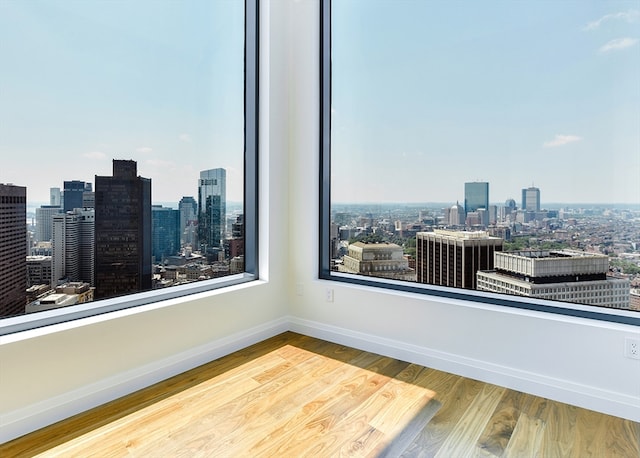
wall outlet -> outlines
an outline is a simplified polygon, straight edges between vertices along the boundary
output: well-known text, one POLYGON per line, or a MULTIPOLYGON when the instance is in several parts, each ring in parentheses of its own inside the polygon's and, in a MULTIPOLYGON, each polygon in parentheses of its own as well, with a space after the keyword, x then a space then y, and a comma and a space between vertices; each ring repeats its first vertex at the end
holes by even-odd
POLYGON ((334 300, 334 290, 331 288, 326 288, 325 291, 325 298, 326 302, 333 302, 334 300))
POLYGON ((631 338, 626 336, 625 341, 625 357, 633 359, 640 359, 640 339, 631 338))

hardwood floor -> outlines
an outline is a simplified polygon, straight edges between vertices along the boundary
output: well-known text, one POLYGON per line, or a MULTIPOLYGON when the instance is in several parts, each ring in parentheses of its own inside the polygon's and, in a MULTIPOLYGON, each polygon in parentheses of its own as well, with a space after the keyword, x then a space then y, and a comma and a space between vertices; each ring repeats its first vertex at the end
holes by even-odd
POLYGON ((536 397, 435 370, 292 333, 285 333, 115 401, 0 446, 0 457, 44 456, 49 457, 111 457, 126 456, 149 457, 325 457, 348 456, 431 457, 640 457, 640 424, 536 397))

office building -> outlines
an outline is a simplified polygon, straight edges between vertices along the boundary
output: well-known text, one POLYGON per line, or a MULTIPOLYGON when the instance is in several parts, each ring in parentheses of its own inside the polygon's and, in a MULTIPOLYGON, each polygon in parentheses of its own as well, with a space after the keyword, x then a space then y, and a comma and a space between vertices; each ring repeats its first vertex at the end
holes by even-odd
POLYGON ((23 313, 26 300, 27 279, 26 260, 27 231, 26 224, 26 187, 9 184, 0 184, 0 317, 6 317, 23 313))
POLYGON ((522 205, 521 209, 528 212, 540 212, 540 192, 539 188, 534 187, 530 187, 522 190, 522 205))
POLYGON ((225 234, 226 220, 226 170, 221 168, 216 169, 206 170, 200 173, 198 193, 198 240, 201 251, 205 254, 215 248, 220 248, 225 234))
POLYGON ((464 209, 457 201, 456 204, 449 209, 448 210, 448 225, 453 226, 464 226, 466 219, 466 214, 464 209))
POLYGON ((493 269, 494 253, 502 250, 503 240, 497 237, 493 237, 484 231, 465 231, 435 230, 431 232, 422 232, 417 234, 416 247, 416 264, 417 282, 436 285, 470 289, 476 289, 476 271, 493 269))
POLYGON ((484 209, 486 211, 484 214, 484 219, 482 222, 483 225, 488 225, 489 194, 489 182, 465 182, 465 196, 464 207, 465 213, 476 212, 480 209, 484 209))
POLYGON ((78 281, 80 273, 79 250, 79 227, 77 215, 72 212, 53 215, 52 244, 52 271, 51 284, 53 287, 57 286, 59 281, 78 281))
POLYGON ((54 215, 64 212, 61 206, 49 205, 43 205, 43 206, 36 208, 36 232, 35 236, 36 242, 47 242, 51 240, 52 236, 52 220, 54 215))
POLYGON ((152 288, 151 235, 151 180, 137 176, 137 165, 135 161, 127 160, 113 160, 113 176, 95 176, 95 194, 96 198, 95 215, 95 295, 97 299, 147 290, 152 288))
POLYGON ((62 206, 62 194, 60 188, 56 187, 52 187, 51 189, 50 187, 50 200, 49 204, 52 206, 62 206))
POLYGON ((71 181, 64 181, 64 212, 72 211, 75 208, 83 208, 83 201, 84 193, 93 191, 90 183, 86 183, 83 181, 73 180, 71 181))
POLYGON ((535 251, 504 252, 495 254, 494 269, 477 273, 478 289, 485 291, 599 306, 628 309, 630 302, 630 283, 628 278, 617 278, 608 276, 609 266, 609 258, 605 255, 567 250, 555 251, 535 251))
POLYGON ((50 285, 52 276, 52 257, 50 256, 35 255, 35 256, 26 256, 27 274, 27 289, 33 286, 46 284, 48 286, 50 285))
POLYGON ((155 263, 160 263, 168 257, 176 255, 180 250, 180 211, 158 205, 152 205, 152 254, 155 263))
POLYGON ((54 215, 53 220, 52 255, 52 275, 50 280, 53 288, 61 281, 80 281, 85 282, 93 286, 95 279, 94 259, 95 229, 95 213, 93 208, 77 208, 72 211, 54 215))
POLYGON ((187 246, 196 247, 197 245, 198 208, 198 204, 192 196, 185 196, 180 200, 178 208, 180 213, 180 240, 181 246, 187 246))

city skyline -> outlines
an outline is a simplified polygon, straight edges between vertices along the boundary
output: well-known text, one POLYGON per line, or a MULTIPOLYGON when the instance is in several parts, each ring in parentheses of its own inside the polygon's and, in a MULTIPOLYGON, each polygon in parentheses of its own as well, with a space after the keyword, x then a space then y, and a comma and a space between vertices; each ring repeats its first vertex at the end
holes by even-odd
POLYGON ((195 1, 185 5, 179 2, 142 0, 133 2, 0 1, 0 60, 4 63, 0 76, 0 154, 3 158, 0 182, 27 186, 29 202, 48 202, 50 187, 63 187, 63 180, 78 180, 93 183, 95 175, 104 176, 111 173, 111 159, 136 160, 140 176, 152 176, 154 201, 178 201, 182 195, 197 195, 198 172, 215 164, 228 170, 228 198, 235 201, 243 201, 244 111, 244 2, 195 1))
POLYGON ((491 202, 519 201, 521 189, 532 184, 544 191, 542 202, 605 203, 640 203, 640 55, 640 12, 637 2, 425 2, 356 0, 332 3, 331 184, 332 202, 463 202, 462 181, 483 181, 491 183, 491 202))

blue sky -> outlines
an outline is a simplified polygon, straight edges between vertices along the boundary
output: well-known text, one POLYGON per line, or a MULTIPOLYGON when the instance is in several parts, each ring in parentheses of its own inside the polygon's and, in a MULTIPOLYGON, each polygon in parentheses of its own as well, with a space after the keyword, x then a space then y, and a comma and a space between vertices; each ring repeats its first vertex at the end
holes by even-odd
POLYGON ((477 1, 335 0, 333 4, 332 66, 332 199, 337 202, 462 202, 465 181, 489 181, 491 202, 503 202, 508 198, 520 199, 520 190, 533 184, 541 189, 542 202, 565 202, 640 203, 640 2, 568 1, 477 1))
POLYGON ((222 167, 227 169, 229 200, 242 200, 243 126, 243 44, 244 22, 243 1, 209 0, 178 2, 161 0, 111 1, 40 1, 0 0, 0 156, 2 160, 0 181, 27 186, 29 201, 48 201, 49 187, 61 187, 64 180, 94 181, 94 175, 110 175, 112 158, 138 160, 138 174, 152 179, 153 201, 177 201, 184 195, 196 195, 199 170, 222 167))

